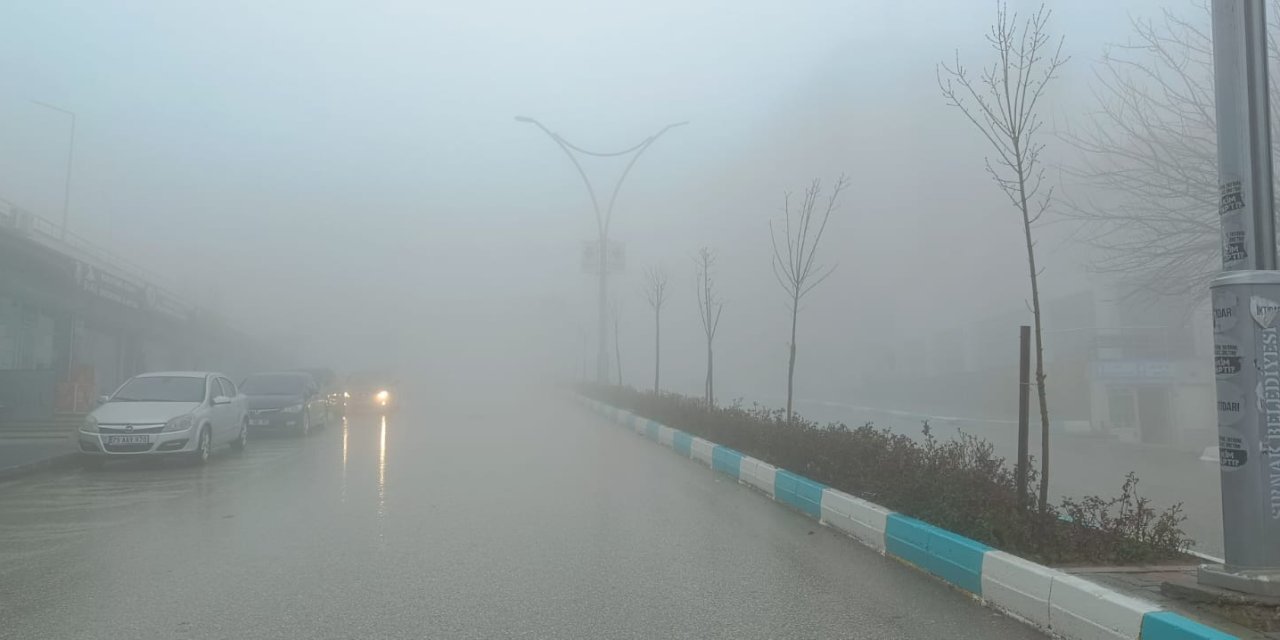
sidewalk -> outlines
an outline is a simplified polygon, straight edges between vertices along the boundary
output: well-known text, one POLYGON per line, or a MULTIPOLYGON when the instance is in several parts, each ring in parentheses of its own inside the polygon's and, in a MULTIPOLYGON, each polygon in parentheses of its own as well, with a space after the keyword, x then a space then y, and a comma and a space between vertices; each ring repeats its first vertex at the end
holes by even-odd
POLYGON ((0 480, 11 478, 43 468, 72 461, 76 451, 75 441, 69 438, 0 438, 0 480))
POLYGON ((1230 596, 1223 598, 1206 597, 1196 582, 1197 566, 1187 566, 1083 567, 1060 569, 1126 595, 1149 601, 1225 632, 1244 640, 1280 639, 1280 618, 1276 617, 1278 608, 1252 607, 1233 601, 1230 596), (1277 630, 1268 632, 1254 631, 1240 624, 1246 618, 1254 620, 1256 625, 1277 630))

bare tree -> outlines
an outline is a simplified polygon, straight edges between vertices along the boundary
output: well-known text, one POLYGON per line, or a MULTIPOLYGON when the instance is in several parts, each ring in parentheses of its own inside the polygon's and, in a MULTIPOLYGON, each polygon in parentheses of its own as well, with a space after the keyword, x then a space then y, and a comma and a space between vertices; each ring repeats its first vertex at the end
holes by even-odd
POLYGON ((696 272, 696 292, 701 322, 706 339, 707 351, 707 361, 704 391, 705 400, 709 408, 715 407, 713 368, 713 343, 723 307, 723 301, 719 298, 715 289, 714 276, 715 254, 709 247, 700 248, 695 258, 696 272))
MULTIPOLYGON (((1097 271, 1114 275, 1134 293, 1204 299, 1210 279, 1221 269, 1221 248, 1218 202, 1215 95, 1213 79, 1213 51, 1209 5, 1204 2, 1197 16, 1183 16, 1166 9, 1158 20, 1132 18, 1133 37, 1127 44, 1110 46, 1094 72, 1093 97, 1097 106, 1081 124, 1062 130, 1059 137, 1082 153, 1062 171, 1081 188, 1067 190, 1063 211, 1066 216, 1083 223, 1083 239, 1101 253, 1093 266, 1097 271)), ((1272 123, 1280 122, 1280 56, 1273 36, 1280 27, 1280 2, 1272 1, 1268 18, 1272 123)), ((1273 155, 1280 141, 1273 138, 1273 155)))
POLYGON ((1036 379, 1041 422, 1041 463, 1039 502, 1041 510, 1047 507, 1049 470, 1049 422, 1046 398, 1041 308, 1032 228, 1051 204, 1052 187, 1043 189, 1044 170, 1039 161, 1043 145, 1037 138, 1042 125, 1038 110, 1040 100, 1059 69, 1068 60, 1061 55, 1062 38, 1053 43, 1045 28, 1052 13, 1043 6, 1020 24, 1016 13, 1010 14, 1005 3, 998 2, 996 20, 986 38, 998 60, 982 70, 975 79, 960 62, 958 51, 952 64, 940 63, 937 70, 938 83, 948 105, 956 107, 983 136, 995 151, 995 156, 986 158, 986 170, 1021 215, 1029 270, 1036 353, 1036 379))
POLYGON ((643 289, 647 302, 654 313, 655 329, 654 393, 659 394, 660 388, 661 323, 660 322, 661 310, 667 299, 667 289, 668 277, 665 271, 658 267, 649 267, 644 273, 644 282, 643 289))
POLYGON ((829 266, 815 262, 817 248, 831 214, 835 210, 840 193, 848 186, 848 180, 842 174, 819 210, 819 202, 822 198, 821 180, 813 179, 797 206, 793 207, 792 194, 788 191, 784 196, 783 216, 778 229, 770 220, 770 231, 773 253, 773 273, 787 296, 787 303, 791 316, 791 330, 787 382, 786 418, 790 423, 793 413, 793 395, 796 358, 796 341, 798 314, 802 298, 834 272, 835 265, 829 266))

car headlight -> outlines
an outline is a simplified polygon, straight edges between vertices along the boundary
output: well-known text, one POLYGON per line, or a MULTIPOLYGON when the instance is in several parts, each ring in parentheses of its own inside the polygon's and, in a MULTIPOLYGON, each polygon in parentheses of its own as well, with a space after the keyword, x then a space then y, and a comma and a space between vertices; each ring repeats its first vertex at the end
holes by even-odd
POLYGON ((342 397, 345 399, 349 399, 350 397, 350 393, 345 391, 342 393, 342 397))
POLYGON ((295 404, 297 405, 288 406, 283 408, 282 411, 286 413, 300 413, 303 409, 303 404, 295 404))
POLYGON ((88 433, 99 433, 98 421, 91 415, 87 415, 83 423, 80 428, 80 431, 88 433))
POLYGON ((170 419, 165 425, 163 432, 175 432, 190 429, 193 423, 193 417, 189 414, 187 414, 170 419))
POLYGON ((375 399, 382 404, 386 404, 389 398, 389 392, 385 390, 381 390, 375 395, 375 399))

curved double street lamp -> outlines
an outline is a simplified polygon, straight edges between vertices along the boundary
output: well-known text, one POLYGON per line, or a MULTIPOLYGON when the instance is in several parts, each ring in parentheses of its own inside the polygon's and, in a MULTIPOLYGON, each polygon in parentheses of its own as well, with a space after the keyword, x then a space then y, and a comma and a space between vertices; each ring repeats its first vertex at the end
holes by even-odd
POLYGON ((544 132, 561 148, 577 170, 589 194, 597 225, 599 270, 598 297, 598 335, 596 369, 596 381, 603 384, 608 378, 607 328, 608 236, 614 205, 623 182, 638 159, 657 139, 671 129, 688 124, 683 121, 667 125, 633 146, 619 151, 609 152, 590 151, 573 144, 535 119, 524 116, 516 116, 515 121, 534 125, 544 132), (619 157, 631 154, 631 158, 612 189, 606 206, 602 209, 595 189, 574 152, 583 155, 597 157, 619 157))

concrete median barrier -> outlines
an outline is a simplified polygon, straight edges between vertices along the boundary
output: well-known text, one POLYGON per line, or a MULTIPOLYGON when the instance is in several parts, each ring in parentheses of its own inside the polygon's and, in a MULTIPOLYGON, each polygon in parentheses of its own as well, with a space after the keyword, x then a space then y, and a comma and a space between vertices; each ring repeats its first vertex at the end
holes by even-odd
POLYGON ((754 458, 744 456, 740 463, 739 479, 746 484, 763 492, 771 497, 775 497, 775 479, 777 470, 774 466, 754 458))

